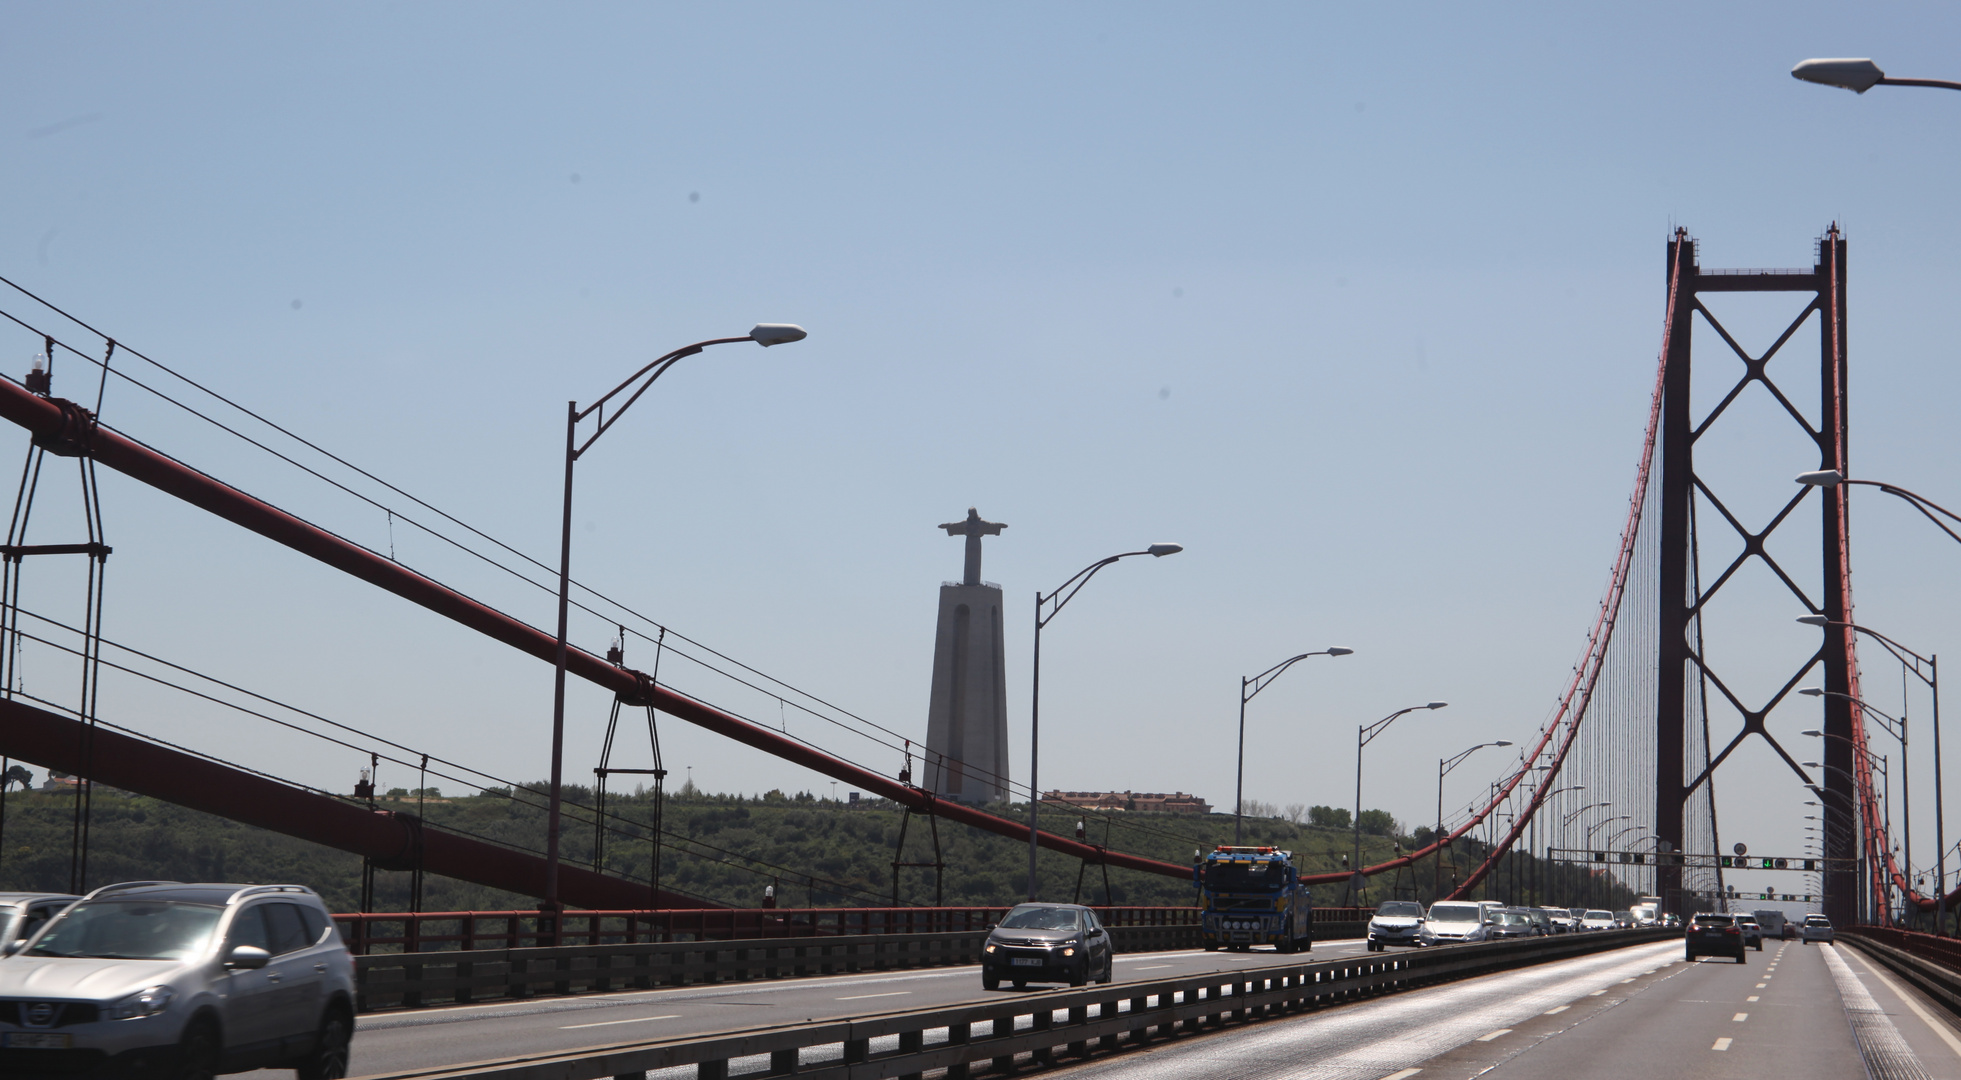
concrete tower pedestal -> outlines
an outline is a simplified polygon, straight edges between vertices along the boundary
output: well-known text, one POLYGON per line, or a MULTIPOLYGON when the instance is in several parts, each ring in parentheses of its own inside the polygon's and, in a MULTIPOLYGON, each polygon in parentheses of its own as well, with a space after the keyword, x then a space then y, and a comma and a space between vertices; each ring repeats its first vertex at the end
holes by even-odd
POLYGON ((927 735, 924 786, 940 797, 968 803, 1002 802, 1008 798, 1007 728, 1002 589, 980 580, 981 537, 999 534, 1005 525, 982 520, 972 507, 965 521, 941 525, 949 534, 967 538, 963 582, 941 586, 927 735))

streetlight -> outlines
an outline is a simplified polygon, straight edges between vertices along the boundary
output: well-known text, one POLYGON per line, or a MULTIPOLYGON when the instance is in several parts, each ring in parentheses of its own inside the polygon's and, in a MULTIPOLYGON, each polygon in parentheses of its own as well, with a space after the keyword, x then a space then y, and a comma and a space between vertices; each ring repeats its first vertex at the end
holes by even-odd
POLYGON ((1602 827, 1617 821, 1623 821, 1632 820, 1632 815, 1621 815, 1604 819, 1588 828, 1586 835, 1586 842, 1590 848, 1594 834, 1602 827))
POLYGON ((1354 851, 1353 874, 1350 880, 1351 892, 1358 891, 1355 887, 1356 877, 1361 875, 1360 842, 1360 810, 1363 748, 1396 719, 1408 713, 1421 710, 1436 710, 1448 706, 1446 701, 1431 701, 1424 704, 1400 709, 1370 725, 1358 725, 1358 735, 1354 831, 1354 851))
MULTIPOLYGON (((1797 618, 1800 623, 1822 627, 1845 627, 1875 639, 1929 688, 1931 697, 1934 750, 1937 846, 1936 934, 1946 934, 1946 897, 1943 780, 1939 707, 1937 654, 1925 656, 1872 629, 1850 622, 1835 622, 1822 615, 1808 615, 1797 618)), ((1903 763, 1903 791, 1909 787, 1907 779, 1911 767, 1903 763)), ((1909 801, 1905 828, 1910 832, 1911 811, 1909 801)), ((1905 724, 1900 724, 1904 763, 1905 724)))
POLYGON ((1572 824, 1579 816, 1596 809, 1609 807, 1614 804, 1604 801, 1584 806, 1566 815, 1561 823, 1562 830, 1572 824))
POLYGON ((1031 713, 1029 841, 1027 893, 1030 901, 1036 900, 1036 863, 1038 847, 1038 814, 1040 795, 1037 777, 1039 741, 1039 678, 1041 631, 1099 570, 1122 559, 1140 555, 1159 557, 1175 554, 1183 550, 1182 545, 1175 543, 1155 543, 1142 550, 1122 553, 1104 558, 1083 569, 1045 596, 1038 590, 1035 608, 1035 623, 1031 713), (1043 611, 1045 605, 1050 609, 1045 616, 1043 611))
POLYGON ((748 341, 765 347, 802 340, 808 334, 797 325, 762 323, 743 336, 704 340, 668 353, 651 362, 582 411, 574 400, 568 403, 559 583, 547 839, 547 860, 544 908, 557 911, 560 852, 562 770, 566 672, 568 658, 569 568, 572 527, 574 466, 577 460, 678 360, 701 352, 709 346, 748 341), (639 386, 609 418, 604 413, 605 404, 638 382, 639 386), (597 412, 596 427, 582 444, 577 440, 577 424, 597 412))
POLYGON ((1796 79, 1850 90, 1862 94, 1875 85, 1913 86, 1961 90, 1961 82, 1919 79, 1905 79, 1888 77, 1872 60, 1865 58, 1845 58, 1841 59, 1809 59, 1801 62, 1792 69, 1791 74, 1796 79))
POLYGON ((1335 657, 1353 654, 1353 649, 1340 646, 1332 646, 1327 649, 1296 655, 1250 678, 1242 677, 1242 690, 1239 714, 1238 741, 1238 757, 1235 812, 1235 846, 1239 845, 1242 837, 1243 801, 1244 729, 1246 704, 1294 664, 1309 657, 1323 655, 1335 657))
MULTIPOLYGON (((1443 832, 1442 810, 1444 777, 1477 750, 1490 747, 1504 747, 1514 745, 1510 740, 1496 740, 1475 745, 1449 759, 1440 759, 1439 765, 1436 833, 1432 840, 1438 845, 1433 882, 1433 894, 1440 895, 1440 878, 1444 839, 1443 832)), ((1453 858, 1454 874, 1456 873, 1453 858)))
MULTIPOLYGON (((1911 866, 1911 824, 1910 763, 1904 722, 1868 705, 1857 697, 1816 687, 1806 687, 1797 691, 1804 696, 1840 698, 1860 707, 1864 712, 1880 720, 1881 729, 1900 740, 1903 760, 1903 800, 1906 806, 1905 815, 1906 862, 1911 866)), ((1858 742, 1845 736, 1832 734, 1816 729, 1808 729, 1800 733, 1808 736, 1838 739, 1845 742, 1856 753, 1864 754, 1870 768, 1876 756, 1858 742)), ((1879 772, 1886 780, 1887 789, 1884 797, 1886 812, 1885 832, 1890 837, 1891 832, 1890 813, 1890 775, 1887 770, 1888 763, 1885 755, 1878 755, 1879 772)))

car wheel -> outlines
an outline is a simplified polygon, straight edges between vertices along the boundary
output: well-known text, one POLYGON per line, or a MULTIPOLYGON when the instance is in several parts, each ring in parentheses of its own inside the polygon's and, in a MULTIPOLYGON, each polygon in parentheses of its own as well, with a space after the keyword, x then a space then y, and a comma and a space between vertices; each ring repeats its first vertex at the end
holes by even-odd
POLYGON ((1734 958, 1738 964, 1742 964, 1747 963, 1746 956, 1740 953, 1734 958))
POLYGON ((1015 990, 1022 990, 1026 988, 1026 981, 1022 979, 1014 979, 1012 985, 1015 990))
POLYGON ((178 1049, 178 1067, 174 1074, 175 1080, 212 1080, 216 1076, 222 1052, 222 1044, 219 1030, 214 1022, 207 1018, 199 1018, 192 1021, 180 1041, 178 1049))
POLYGON ((1686 960, 1693 963, 1697 958, 1697 954, 1691 950, 1686 953, 1686 960))
POLYGON ((1086 955, 1072 973, 1069 979, 1069 985, 1073 987, 1083 987, 1089 982, 1089 960, 1086 955))
POLYGON ((351 1037, 351 1026, 348 1017, 337 1008, 330 1011, 321 1024, 311 1052, 294 1066, 298 1080, 341 1080, 347 1075, 351 1037))
POLYGON ((1216 942, 1203 942, 1202 947, 1203 951, 1210 952, 1215 951, 1219 948, 1216 942))
POLYGON ((984 991, 998 991, 1000 984, 1000 977, 993 972, 983 971, 982 982, 984 991))
POLYGON ((1108 954, 1106 958, 1103 970, 1102 977, 1097 981, 1101 984, 1108 984, 1114 981, 1114 958, 1113 954, 1108 954))

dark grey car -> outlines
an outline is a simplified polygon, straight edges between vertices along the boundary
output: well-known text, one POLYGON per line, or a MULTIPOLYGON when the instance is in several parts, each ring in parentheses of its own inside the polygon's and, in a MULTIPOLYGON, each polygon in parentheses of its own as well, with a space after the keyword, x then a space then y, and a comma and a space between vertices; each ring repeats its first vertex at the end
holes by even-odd
POLYGON ((1019 990, 1030 982, 1066 982, 1073 986, 1083 986, 1092 979, 1105 984, 1113 979, 1113 951, 1110 936, 1091 909, 1080 905, 1030 903, 1016 906, 993 928, 983 948, 982 977, 984 990, 995 990, 1006 980, 1019 990))

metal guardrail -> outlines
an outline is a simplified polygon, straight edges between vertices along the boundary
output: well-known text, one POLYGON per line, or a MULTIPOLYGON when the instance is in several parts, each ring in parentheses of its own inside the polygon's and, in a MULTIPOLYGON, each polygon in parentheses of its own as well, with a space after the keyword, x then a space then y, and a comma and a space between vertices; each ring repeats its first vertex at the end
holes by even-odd
POLYGON ((1635 929, 1379 954, 1315 963, 1290 963, 1249 970, 1050 992, 843 1020, 734 1030, 670 1039, 619 1043, 567 1053, 548 1053, 460 1066, 371 1075, 366 1080, 563 1080, 639 1077, 649 1070, 694 1066, 700 1080, 792 1075, 833 1080, 909 1079, 939 1068, 956 1080, 985 1067, 1011 1064, 1024 1054, 1038 1063, 1142 1046, 1155 1038, 1283 1015, 1365 996, 1676 937, 1677 929, 1635 929))
MULTIPOLYGON (((978 963, 985 929, 949 933, 836 935, 576 945, 458 950, 434 948, 419 952, 382 952, 356 956, 357 1008, 364 1012, 434 1005, 710 983, 737 982, 978 963)), ((1118 953, 1197 949, 1201 942, 1197 923, 1151 925, 1110 926, 1118 953)), ((1317 941, 1361 936, 1365 922, 1331 920, 1315 924, 1317 941)))
POLYGON ((1951 1013, 1961 1017, 1961 940, 1888 927, 1854 926, 1836 930, 1837 937, 1860 950, 1933 998, 1951 1013))
MULTIPOLYGON (((982 930, 999 920, 1010 908, 1002 907, 801 908, 568 911, 553 914, 534 911, 485 911, 340 914, 333 916, 351 950, 357 954, 620 944, 629 943, 967 932, 982 930)), ((1156 927, 1197 925, 1200 909, 1187 907, 1118 907, 1096 907, 1100 919, 1109 927, 1156 927)))

